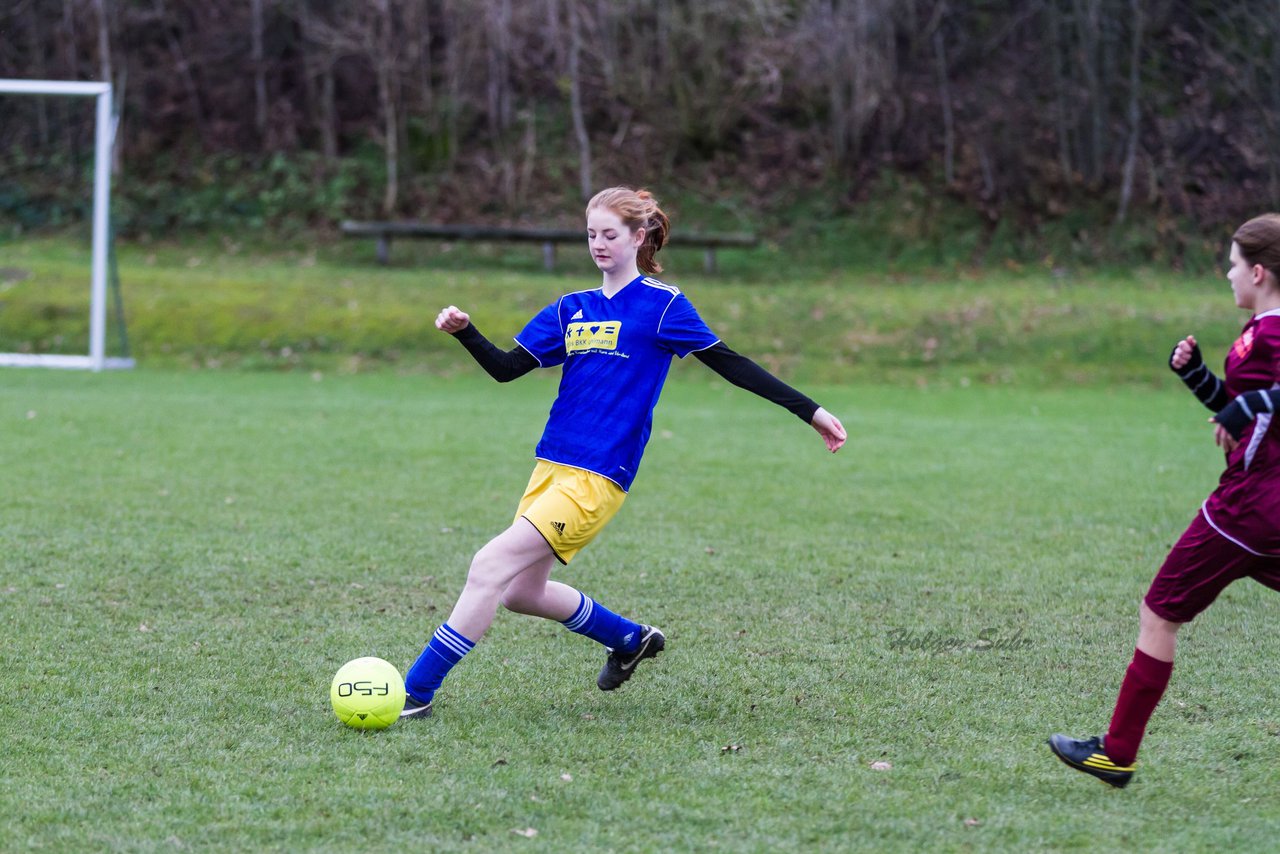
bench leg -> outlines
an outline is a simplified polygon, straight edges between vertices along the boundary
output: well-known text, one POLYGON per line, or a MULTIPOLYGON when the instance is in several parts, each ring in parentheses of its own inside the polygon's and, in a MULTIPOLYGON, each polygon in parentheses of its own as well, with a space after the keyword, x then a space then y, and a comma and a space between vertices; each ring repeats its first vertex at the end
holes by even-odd
POLYGON ((543 247, 543 253, 544 269, 548 271, 553 271, 555 264, 555 247, 553 243, 549 242, 544 242, 543 247))
POLYGON ((704 268, 707 273, 715 273, 717 268, 715 252, 714 248, 707 248, 704 253, 704 268))
POLYGON ((389 264, 389 255, 391 240, 390 236, 384 234, 379 236, 377 240, 376 254, 377 262, 382 265, 389 264))

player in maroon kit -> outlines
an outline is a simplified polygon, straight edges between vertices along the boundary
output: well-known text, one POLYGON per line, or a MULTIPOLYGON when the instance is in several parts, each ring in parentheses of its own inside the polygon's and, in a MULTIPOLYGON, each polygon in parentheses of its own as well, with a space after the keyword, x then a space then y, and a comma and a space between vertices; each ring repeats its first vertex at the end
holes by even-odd
POLYGON ((1178 629, 1208 607, 1227 585, 1246 576, 1280 591, 1280 424, 1273 424, 1273 414, 1280 406, 1280 214, 1267 214, 1247 221, 1232 236, 1228 276, 1237 306, 1253 313, 1226 356, 1224 381, 1219 379, 1204 364, 1193 336, 1177 343, 1168 362, 1202 403, 1215 412, 1215 440, 1225 450, 1227 466, 1216 488, 1168 556, 1140 606, 1140 628, 1134 656, 1124 677, 1107 735, 1080 740, 1056 733, 1049 740, 1049 747, 1062 762, 1120 789, 1127 785, 1134 773, 1136 756, 1150 716, 1166 690, 1171 675, 1178 629))

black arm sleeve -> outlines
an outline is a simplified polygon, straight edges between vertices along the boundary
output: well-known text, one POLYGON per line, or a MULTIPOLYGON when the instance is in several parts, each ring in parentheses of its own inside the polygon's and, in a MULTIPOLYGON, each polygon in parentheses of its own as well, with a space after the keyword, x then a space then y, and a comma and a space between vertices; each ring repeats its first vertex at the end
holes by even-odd
POLYGON ((510 351, 502 351, 489 341, 472 323, 453 335, 464 346, 482 368, 492 377, 499 382, 507 382, 515 379, 538 367, 538 363, 534 356, 522 347, 518 346, 510 351))
POLYGON ((1280 387, 1267 390, 1255 390, 1246 392, 1238 396, 1220 410, 1213 420, 1220 424, 1230 433, 1233 438, 1239 440, 1248 426, 1258 415, 1276 412, 1280 407, 1280 387))
POLYGON ((1224 383, 1204 364, 1198 345, 1192 349, 1190 360, 1180 369, 1172 367, 1173 352, 1170 356, 1170 367, 1201 402, 1212 411, 1219 412, 1229 403, 1230 397, 1224 383))
POLYGON ((713 347, 693 353, 698 359, 733 385, 750 391, 785 408, 809 424, 819 408, 818 404, 800 392, 784 383, 750 359, 730 349, 722 342, 718 342, 713 347))

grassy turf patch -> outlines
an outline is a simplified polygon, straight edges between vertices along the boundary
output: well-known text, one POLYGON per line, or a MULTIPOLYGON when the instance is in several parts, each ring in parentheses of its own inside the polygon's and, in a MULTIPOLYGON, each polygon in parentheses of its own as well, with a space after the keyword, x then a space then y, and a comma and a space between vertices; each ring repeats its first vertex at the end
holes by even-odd
MULTIPOLYGON (((1175 339, 1195 331, 1208 353, 1223 352, 1243 322, 1221 277, 1173 275, 1142 268, 1124 273, 1074 272, 1058 268, 849 273, 817 262, 798 263, 774 248, 737 252, 725 275, 706 276, 695 251, 675 252, 666 260, 672 280, 682 287, 722 339, 785 377, 831 383, 888 381, 897 384, 1169 384, 1175 381, 1161 366, 1175 339)), ((587 259, 566 248, 560 271, 543 273, 535 248, 431 244, 397 246, 394 266, 379 268, 366 244, 343 244, 250 252, 230 242, 121 247, 119 264, 133 355, 153 366, 239 367, 360 372, 392 365, 402 371, 463 371, 454 345, 431 326, 439 307, 454 303, 473 313, 477 326, 496 341, 507 342, 537 310, 560 294, 598 283, 587 259)), ((0 247, 8 277, 0 276, 0 352, 88 352, 88 249, 62 240, 25 240, 0 247)))
POLYGON ((140 371, 104 376, 9 370, 0 375, 4 486, 0 493, 0 687, 6 736, 0 743, 0 832, 13 846, 41 850, 388 850, 399 844, 465 850, 1057 849, 1098 845, 1171 850, 1269 848, 1280 809, 1280 691, 1271 677, 1280 649, 1273 627, 1280 599, 1242 582, 1185 632, 1171 690, 1154 717, 1137 781, 1119 794, 1059 766, 1042 742, 1055 729, 1090 734, 1104 727, 1136 632, 1137 599, 1221 465, 1196 406, 1183 392, 817 385, 812 393, 844 419, 852 440, 835 458, 796 419, 693 368, 670 383, 633 496, 606 533, 557 577, 668 632, 669 650, 614 695, 594 688, 601 650, 555 625, 506 613, 444 686, 435 718, 367 736, 342 728, 328 710, 328 679, 346 659, 375 653, 405 668, 453 603, 471 553, 510 521, 555 384, 544 374, 505 387, 472 377, 140 371))

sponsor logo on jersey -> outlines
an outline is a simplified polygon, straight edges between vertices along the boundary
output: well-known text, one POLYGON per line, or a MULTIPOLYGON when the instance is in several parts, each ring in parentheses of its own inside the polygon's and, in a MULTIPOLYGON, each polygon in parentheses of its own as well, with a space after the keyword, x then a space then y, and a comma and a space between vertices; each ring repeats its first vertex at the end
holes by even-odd
POLYGON ((570 320, 577 320, 582 318, 583 314, 580 309, 574 313, 570 320))
POLYGON ((565 350, 570 354, 596 350, 616 350, 621 326, 621 321, 603 321, 601 322, 581 322, 569 323, 566 328, 565 341, 565 350))
POLYGON ((1252 349, 1254 341, 1254 331, 1251 329, 1246 329, 1236 341, 1233 346, 1236 356, 1240 359, 1246 359, 1252 349))

